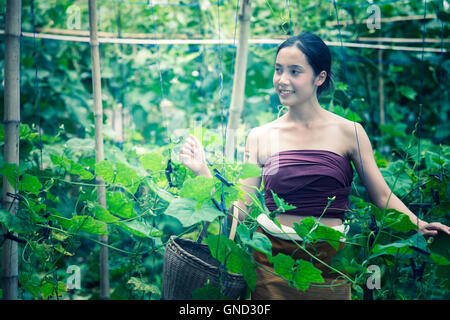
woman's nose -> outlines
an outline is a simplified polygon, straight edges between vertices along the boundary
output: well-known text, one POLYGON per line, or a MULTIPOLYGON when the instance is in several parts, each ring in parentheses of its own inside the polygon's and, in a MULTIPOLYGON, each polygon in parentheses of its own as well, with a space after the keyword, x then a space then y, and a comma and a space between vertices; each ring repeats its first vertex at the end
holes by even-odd
POLYGON ((288 84, 288 77, 286 73, 284 72, 280 74, 279 77, 278 83, 281 84, 288 84))

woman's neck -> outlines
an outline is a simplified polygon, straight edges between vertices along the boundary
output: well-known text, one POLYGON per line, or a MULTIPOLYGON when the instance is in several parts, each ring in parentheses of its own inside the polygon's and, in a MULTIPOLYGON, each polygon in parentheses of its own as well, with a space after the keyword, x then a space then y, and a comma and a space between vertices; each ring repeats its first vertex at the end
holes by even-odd
POLYGON ((285 121, 295 123, 304 127, 307 128, 316 123, 323 120, 325 116, 324 109, 320 105, 316 99, 296 106, 290 106, 288 112, 284 115, 285 121))

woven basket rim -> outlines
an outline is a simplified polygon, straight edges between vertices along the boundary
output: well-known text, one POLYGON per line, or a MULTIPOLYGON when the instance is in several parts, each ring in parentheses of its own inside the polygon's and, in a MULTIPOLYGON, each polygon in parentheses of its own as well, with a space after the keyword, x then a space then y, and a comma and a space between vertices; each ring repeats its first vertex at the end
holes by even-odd
MULTIPOLYGON (((219 268, 210 264, 206 262, 194 255, 188 252, 181 246, 179 242, 188 242, 194 245, 202 246, 203 247, 208 246, 204 244, 198 244, 190 239, 179 238, 175 236, 171 236, 168 241, 167 246, 171 249, 177 249, 178 253, 183 255, 188 258, 198 263, 212 272, 217 272, 219 268)), ((234 273, 226 270, 227 275, 237 279, 235 280, 241 280, 245 282, 242 273, 234 273)), ((214 257, 210 257, 213 259, 217 261, 214 257)))

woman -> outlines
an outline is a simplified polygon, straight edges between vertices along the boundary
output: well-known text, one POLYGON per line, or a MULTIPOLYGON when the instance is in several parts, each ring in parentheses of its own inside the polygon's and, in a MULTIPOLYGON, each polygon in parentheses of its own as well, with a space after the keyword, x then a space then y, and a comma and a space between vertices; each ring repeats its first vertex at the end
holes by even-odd
MULTIPOLYGON (((294 243, 281 235, 288 233, 294 238, 293 225, 308 216, 321 217, 319 222, 344 232, 343 223, 344 213, 349 207, 348 197, 350 193, 353 178, 352 161, 367 190, 371 201, 380 209, 392 208, 407 214, 423 235, 435 235, 440 231, 450 235, 450 228, 440 223, 428 223, 417 218, 388 187, 376 164, 369 138, 361 125, 345 119, 322 108, 318 101, 319 94, 331 86, 331 57, 329 49, 320 38, 310 33, 303 33, 285 41, 278 47, 273 78, 273 84, 282 104, 289 107, 288 112, 276 120, 250 131, 246 145, 246 160, 264 168, 262 177, 246 179, 241 183, 259 188, 263 177, 264 181, 266 205, 270 211, 277 209, 270 190, 297 208, 278 215, 277 219, 284 226, 282 231, 262 214, 258 220, 261 226, 260 231, 266 234, 272 242, 273 255, 280 252, 291 255, 296 259, 304 258, 294 243), (337 196, 323 213, 330 196, 337 196)), ((286 281, 278 279, 262 268, 257 268, 258 280, 256 288, 252 295, 252 299, 350 299, 350 288, 348 284, 332 288, 320 287, 310 287, 305 293, 290 287, 286 281)), ((190 135, 180 152, 180 161, 197 175, 212 176, 206 164, 202 144, 194 137, 190 135)), ((327 242, 320 242, 314 248, 321 260, 329 264, 335 251, 327 242)), ((331 275, 327 266, 315 266, 322 270, 327 284, 336 283, 336 276, 331 275)), ((256 252, 254 258, 268 270, 272 267, 264 255, 256 252)), ((243 208, 244 204, 239 202, 238 207, 243 208)), ((255 191, 249 188, 249 192, 255 191)))

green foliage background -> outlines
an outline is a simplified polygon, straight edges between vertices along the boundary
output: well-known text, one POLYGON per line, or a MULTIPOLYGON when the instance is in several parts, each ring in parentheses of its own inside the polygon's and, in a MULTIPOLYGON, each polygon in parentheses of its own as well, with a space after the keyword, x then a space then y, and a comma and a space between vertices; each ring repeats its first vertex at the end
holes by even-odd
MULTIPOLYGON (((163 214, 175 196, 190 198, 204 183, 194 184, 183 190, 184 183, 194 177, 174 158, 174 187, 170 188, 163 174, 169 154, 176 155, 184 137, 201 123, 203 141, 209 152, 207 158, 220 169, 223 125, 230 99, 236 48, 231 45, 122 45, 104 44, 100 45, 103 104, 105 111, 105 163, 95 165, 92 86, 89 43, 34 39, 24 36, 21 41, 21 98, 20 191, 23 198, 19 215, 12 220, 3 211, 1 221, 29 241, 22 249, 21 272, 21 299, 54 298, 63 292, 63 298, 98 299, 98 247, 94 236, 103 233, 108 225, 112 247, 110 261, 113 299, 158 299, 160 295, 163 243, 171 234, 190 233, 193 239, 200 229, 189 229, 176 218, 163 214), (128 120, 123 143, 117 144, 106 111, 117 109, 121 104, 128 120), (82 266, 82 290, 65 292, 66 267, 73 264, 82 266), (108 185, 108 210, 104 211, 96 205, 95 175, 103 176, 108 185), (162 105, 163 97, 171 104, 166 115, 162 105), (43 171, 39 170, 41 140, 43 171), (45 230, 51 230, 53 240, 49 241, 45 230)), ((398 197, 407 204, 420 201, 433 203, 432 208, 420 211, 424 219, 448 223, 449 95, 447 82, 450 65, 447 53, 424 53, 424 62, 419 164, 417 130, 421 81, 421 52, 383 50, 383 65, 386 123, 380 126, 378 103, 378 50, 345 47, 348 84, 344 81, 343 55, 340 46, 331 46, 335 89, 323 95, 320 101, 325 108, 348 118, 361 122, 371 138, 377 162, 387 182, 398 197), (415 189, 419 178, 422 185, 418 196, 415 189)), ((169 5, 147 6, 145 1, 97 1, 99 13, 99 30, 123 35, 127 33, 147 33, 167 39, 178 37, 209 39, 234 39, 237 1, 168 1, 169 5)), ((341 253, 347 255, 338 262, 358 279, 359 284, 354 286, 354 299, 363 299, 362 288, 367 277, 363 268, 377 260, 385 266, 382 287, 388 289, 375 292, 375 298, 448 298, 448 260, 426 268, 426 285, 410 296, 408 291, 412 286, 408 262, 415 252, 389 250, 389 248, 403 248, 410 243, 397 235, 384 234, 364 250, 341 253)), ((307 30, 317 34, 327 41, 339 41, 338 27, 328 25, 337 18, 329 1, 282 1, 254 0, 250 38, 280 38, 307 30)), ((271 83, 276 47, 271 45, 250 45, 246 84, 246 98, 242 119, 240 151, 249 129, 275 119, 280 111, 279 101, 271 83)), ((34 1, 35 28, 68 28, 70 6, 77 6, 81 12, 80 30, 89 30, 87 1, 34 1)), ((364 22, 342 27, 343 41, 355 42, 359 37, 422 38, 422 19, 381 24, 381 29, 369 30, 364 22)), ((368 212, 376 210, 365 203, 367 196, 359 180, 355 178, 352 201, 355 211, 347 217, 357 241, 370 239, 368 212)), ((427 13, 439 16, 426 22, 426 38, 446 39, 449 14, 442 1, 428 1, 427 13)), ((423 15, 423 1, 378 1, 382 18, 423 15)), ((366 18, 369 4, 339 1, 339 19, 359 22, 366 18)), ((22 32, 33 32, 30 0, 23 0, 22 32)), ((450 258, 446 238, 427 243, 441 256, 450 258)), ((0 0, 0 28, 4 30, 6 0, 0 0)), ((14 179, 11 168, 4 164, 1 153, 2 174, 14 179)), ((231 187, 227 192, 228 204, 241 193, 231 187)), ((230 179, 237 181, 239 169, 231 167, 227 173, 230 179)), ((448 42, 425 45, 448 50, 448 42)), ((0 56, 4 57, 5 42, 0 42, 0 56)), ((379 216, 378 225, 383 227, 385 217, 379 216)), ((3 105, 3 85, 0 89, 0 100, 3 105)), ((215 219, 210 228, 220 228, 215 219)))

